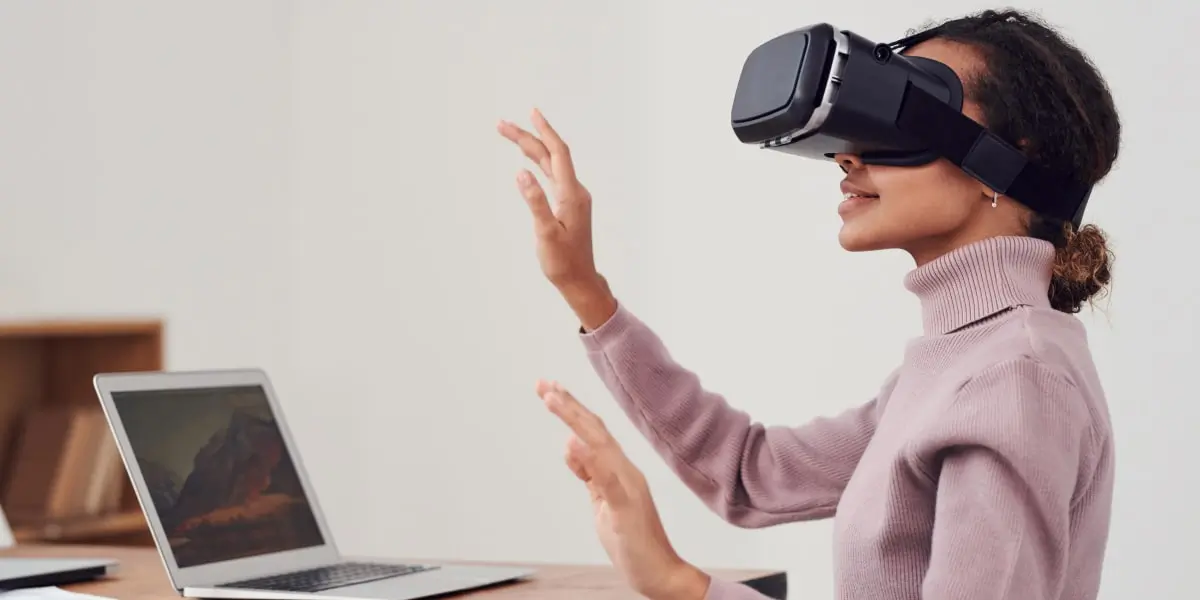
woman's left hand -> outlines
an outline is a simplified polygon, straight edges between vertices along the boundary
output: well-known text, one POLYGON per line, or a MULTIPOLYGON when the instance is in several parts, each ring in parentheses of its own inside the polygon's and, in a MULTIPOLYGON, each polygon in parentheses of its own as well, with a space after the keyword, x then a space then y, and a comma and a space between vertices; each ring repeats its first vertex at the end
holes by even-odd
POLYGON ((666 535, 643 474, 627 457, 601 420, 556 383, 538 382, 537 392, 551 411, 570 427, 572 434, 567 445, 566 462, 575 475, 587 485, 591 496, 597 532, 610 559, 635 591, 652 600, 702 600, 708 591, 709 576, 682 560, 675 552, 666 535))

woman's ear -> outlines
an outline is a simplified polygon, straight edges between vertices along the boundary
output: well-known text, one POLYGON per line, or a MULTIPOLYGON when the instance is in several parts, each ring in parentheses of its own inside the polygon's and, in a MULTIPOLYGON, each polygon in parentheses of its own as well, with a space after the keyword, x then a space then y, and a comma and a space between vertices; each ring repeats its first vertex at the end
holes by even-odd
POLYGON ((981 193, 984 197, 992 206, 992 208, 996 208, 998 204, 1000 195, 994 190, 987 186, 981 186, 981 193))

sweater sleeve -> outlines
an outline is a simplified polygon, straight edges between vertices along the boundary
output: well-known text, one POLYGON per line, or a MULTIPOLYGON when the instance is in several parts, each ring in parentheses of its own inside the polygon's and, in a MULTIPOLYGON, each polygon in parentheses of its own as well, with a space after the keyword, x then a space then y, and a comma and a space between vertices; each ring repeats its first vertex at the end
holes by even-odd
POLYGON ((1033 600, 1057 598, 1066 578, 1071 507, 1090 438, 1090 418, 1079 391, 1062 376, 1031 358, 1002 363, 976 376, 964 386, 945 419, 939 447, 928 454, 942 457, 936 466, 937 490, 930 563, 923 585, 922 599, 933 600, 969 598, 984 600, 1033 600))
POLYGON ((627 416, 689 488, 728 522, 748 528, 831 516, 877 425, 877 403, 873 400, 832 417, 816 419, 796 428, 770 427, 755 423, 744 413, 731 407, 722 396, 703 388, 697 376, 674 361, 658 336, 622 306, 602 327, 582 335, 591 363, 627 416))

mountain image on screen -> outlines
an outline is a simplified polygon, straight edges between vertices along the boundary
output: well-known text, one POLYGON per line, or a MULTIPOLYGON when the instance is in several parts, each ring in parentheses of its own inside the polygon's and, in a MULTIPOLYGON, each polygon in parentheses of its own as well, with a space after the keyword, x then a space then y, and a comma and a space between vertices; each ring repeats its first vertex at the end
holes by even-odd
POLYGON ((198 397, 114 398, 154 506, 178 566, 185 567, 319 545, 323 539, 279 429, 261 392, 242 391, 208 392, 198 397), (179 411, 165 411, 172 406, 179 411))

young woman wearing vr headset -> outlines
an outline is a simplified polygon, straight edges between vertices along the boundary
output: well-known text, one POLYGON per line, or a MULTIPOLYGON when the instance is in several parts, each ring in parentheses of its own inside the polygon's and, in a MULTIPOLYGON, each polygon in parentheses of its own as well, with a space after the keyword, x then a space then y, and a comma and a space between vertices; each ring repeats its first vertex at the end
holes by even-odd
MULTIPOLYGON (((736 526, 754 527, 834 517, 837 598, 861 600, 1096 598, 1108 533, 1115 461, 1107 407, 1076 312, 1109 284, 1110 254, 1101 230, 1035 212, 944 159, 917 166, 870 165, 851 152, 834 157, 843 171, 840 242, 848 251, 902 249, 917 261, 904 283, 921 301, 924 333, 907 347, 904 363, 884 381, 876 399, 837 415, 793 427, 760 425, 700 385, 698 377, 673 361, 660 339, 618 302, 593 264, 589 193, 576 178, 567 145, 536 111, 534 134, 504 122, 499 127, 547 177, 556 209, 533 174, 523 170, 517 184, 533 215, 540 265, 581 321, 588 355, 617 401, 673 469, 712 509, 736 526)), ((1053 30, 1025 13, 989 11, 944 23, 904 55, 933 59, 953 69, 963 83, 963 113, 1040 164, 1092 185, 1107 175, 1118 155, 1120 124, 1107 84, 1085 56, 1053 30)), ((638 593, 655 600, 764 597, 746 586, 712 578, 678 556, 670 545, 641 472, 631 463, 597 417, 555 383, 540 382, 536 392, 573 431, 565 461, 591 491, 599 534, 610 557, 638 593)))

